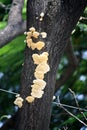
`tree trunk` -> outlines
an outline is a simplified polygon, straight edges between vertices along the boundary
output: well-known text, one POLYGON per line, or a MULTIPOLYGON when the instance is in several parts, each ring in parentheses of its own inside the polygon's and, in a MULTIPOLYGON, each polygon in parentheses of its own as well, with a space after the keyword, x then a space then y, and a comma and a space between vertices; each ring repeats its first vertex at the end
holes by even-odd
POLYGON ((48 61, 51 70, 45 76, 45 80, 47 84, 45 90, 45 92, 42 98, 40 99, 35 100, 35 102, 31 104, 28 104, 25 100, 23 105, 23 106, 19 111, 16 124, 15 126, 15 130, 49 130, 49 125, 50 121, 51 111, 52 100, 54 92, 56 76, 57 71, 60 60, 63 54, 65 48, 67 44, 67 40, 68 40, 71 34, 71 33, 75 26, 77 22, 87 3, 87 0, 28 0, 27 7, 27 31, 30 27, 34 26, 38 31, 44 32, 42 31, 47 32, 47 38, 43 41, 47 44, 43 50, 39 51, 34 50, 34 51, 26 47, 25 52, 25 57, 23 70, 22 74, 21 89, 21 95, 24 99, 27 97, 26 96, 30 95, 31 88, 30 87, 32 84, 33 79, 34 81, 34 76, 35 66, 32 59, 32 54, 35 53, 41 54, 42 52, 47 51, 49 54, 49 61, 48 61), (41 22, 35 17, 39 17, 41 12, 44 12, 45 14, 44 18, 42 22, 41 22))

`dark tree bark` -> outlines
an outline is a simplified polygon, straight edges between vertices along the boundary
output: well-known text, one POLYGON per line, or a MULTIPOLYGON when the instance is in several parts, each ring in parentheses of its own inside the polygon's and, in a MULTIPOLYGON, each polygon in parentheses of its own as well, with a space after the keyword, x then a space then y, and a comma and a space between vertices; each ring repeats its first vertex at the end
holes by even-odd
POLYGON ((34 103, 30 104, 28 104, 25 100, 23 106, 19 111, 18 118, 17 116, 17 121, 15 125, 15 130, 49 130, 49 126, 51 113, 51 105, 54 92, 56 78, 56 74, 60 60, 63 54, 65 48, 67 44, 67 41, 69 38, 73 29, 74 29, 77 22, 87 3, 87 0, 28 0, 27 7, 27 30, 32 26, 33 26, 39 31, 43 31, 47 32, 47 37, 44 41, 46 44, 45 48, 43 50, 39 51, 33 51, 30 49, 26 47, 25 52, 25 58, 23 70, 22 74, 21 89, 21 94, 23 98, 24 98, 30 94, 30 87, 34 78, 34 71, 36 66, 34 64, 32 59, 32 55, 33 53, 37 53, 39 54, 45 51, 48 51, 49 53, 49 62, 48 60, 51 69, 49 73, 47 73, 45 77, 45 81, 47 82, 47 85, 45 89, 45 94, 44 92, 43 98, 37 100, 36 99, 34 103), (43 22, 41 23, 36 17, 40 15, 41 11, 45 13, 45 16, 43 22))

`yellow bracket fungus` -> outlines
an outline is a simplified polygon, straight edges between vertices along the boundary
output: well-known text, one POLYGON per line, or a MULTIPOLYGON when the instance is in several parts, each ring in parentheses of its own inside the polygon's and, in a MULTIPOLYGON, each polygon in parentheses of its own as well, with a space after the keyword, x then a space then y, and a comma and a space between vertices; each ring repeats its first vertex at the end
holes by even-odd
POLYGON ((30 31, 33 32, 36 30, 34 27, 29 28, 30 31))
POLYGON ((45 45, 45 43, 41 41, 38 41, 36 44, 36 48, 37 50, 41 50, 45 45))
POLYGON ((34 102, 35 98, 31 96, 27 96, 26 99, 27 102, 30 103, 34 102))
POLYGON ((40 33, 36 31, 34 33, 33 31, 32 37, 36 38, 37 39, 39 37, 40 33))
POLYGON ((48 52, 43 52, 43 53, 39 55, 37 54, 33 54, 32 57, 35 65, 36 63, 37 65, 43 63, 43 62, 47 62, 48 60, 48 54, 49 56, 48 52))
POLYGON ((39 86, 45 87, 46 86, 46 82, 45 81, 40 79, 35 79, 37 80, 33 80, 33 83, 39 86))
MULTIPOLYGON (((40 34, 39 32, 35 31, 35 29, 36 28, 32 27, 28 30, 31 30, 25 34, 27 34, 26 41, 27 42, 27 46, 33 50, 35 49, 40 50, 45 46, 45 43, 41 41, 35 42, 34 42, 32 38, 38 39, 38 38, 40 34)), ((44 33, 44 35, 45 35, 45 34, 44 33)))
MULTIPOLYGON (((34 102, 35 98, 41 98, 43 96, 44 92, 45 91, 43 91, 46 86, 46 82, 42 79, 44 79, 44 75, 50 70, 50 68, 47 62, 48 60, 48 56, 49 56, 48 52, 43 52, 43 53, 39 55, 37 54, 33 54, 32 57, 35 65, 36 64, 37 66, 34 73, 35 80, 33 80, 33 85, 31 85, 31 93, 29 97, 28 95, 25 99, 28 103, 30 103, 34 102)), ((47 33, 45 32, 41 32, 35 31, 37 30, 33 27, 31 27, 28 32, 24 32, 25 36, 26 34, 26 38, 25 42, 27 43, 27 46, 33 50, 37 49, 38 50, 44 49, 42 48, 46 45, 45 44, 44 42, 39 40, 39 36, 43 37, 41 38, 45 38, 47 37, 47 33), (34 42, 35 38, 37 42, 34 42)), ((19 108, 21 108, 23 104, 24 99, 22 97, 19 96, 21 95, 16 95, 16 98, 14 102, 15 105, 18 105, 19 108)), ((40 19, 38 20, 42 21, 44 16, 44 12, 41 12, 40 17, 40 19)))
POLYGON ((22 98, 18 96, 17 97, 14 102, 15 106, 16 104, 20 109, 22 107, 23 103, 23 98, 22 98))
POLYGON ((39 84, 38 86, 38 84, 35 84, 31 85, 32 89, 34 89, 32 88, 39 90, 43 90, 44 89, 46 85, 43 85, 43 86, 39 84))
POLYGON ((44 79, 44 73, 41 71, 35 71, 34 74, 35 78, 38 79, 44 79))
POLYGON ((31 38, 26 40, 27 42, 27 46, 30 48, 32 44, 33 43, 31 38))
POLYGON ((44 73, 44 74, 48 72, 49 70, 50 72, 50 68, 48 64, 44 62, 40 64, 36 67, 35 71, 37 72, 40 71, 44 73))
POLYGON ((31 93, 32 97, 37 98, 41 98, 44 93, 44 91, 40 90, 33 90, 31 93))
MULTIPOLYGON (((44 75, 49 71, 50 71, 50 68, 47 62, 48 62, 48 56, 49 56, 48 52, 44 52, 41 54, 34 54, 33 53, 32 58, 34 62, 34 64, 38 65, 37 66, 34 73, 35 80, 33 80, 33 85, 31 85, 31 92, 30 96, 27 96, 26 99, 27 102, 30 103, 34 102, 35 98, 41 98, 43 96, 45 87, 46 87, 46 82, 42 79, 44 79, 44 75)), ((28 36, 26 38, 27 46, 33 50, 37 49, 38 50, 44 49, 42 48, 46 45, 45 44, 44 42, 39 40, 39 36, 43 37, 41 38, 45 38, 47 37, 47 33, 45 32, 41 32, 35 31, 37 30, 33 27, 31 27, 30 29, 29 27, 29 32, 25 32, 24 34, 28 36), (33 41, 36 39, 37 42, 33 41)), ((44 16, 44 12, 43 11, 40 15, 40 19, 38 20, 42 21, 44 16)))

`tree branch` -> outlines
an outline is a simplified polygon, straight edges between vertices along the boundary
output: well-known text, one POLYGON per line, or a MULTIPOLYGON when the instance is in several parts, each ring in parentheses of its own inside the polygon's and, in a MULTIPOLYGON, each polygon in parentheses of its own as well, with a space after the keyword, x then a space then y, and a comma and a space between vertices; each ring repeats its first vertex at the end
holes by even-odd
POLYGON ((79 118, 69 111, 64 107, 63 107, 61 103, 58 105, 57 106, 61 108, 67 113, 78 121, 82 124, 87 127, 87 124, 81 120, 79 118))
POLYGON ((23 21, 22 19, 22 15, 23 1, 25 0, 13 0, 12 6, 9 13, 8 24, 7 25, 4 29, 0 31, 0 49, 2 47, 12 40, 17 36, 23 33, 26 29, 26 21, 23 21))
POLYGON ((70 40, 69 38, 67 46, 65 51, 67 55, 69 63, 67 69, 66 70, 56 82, 55 87, 55 93, 62 85, 66 84, 65 83, 70 77, 73 73, 77 67, 78 66, 78 62, 76 56, 74 54, 72 45, 70 40))
POLYGON ((0 129, 1 130, 7 130, 14 129, 15 122, 17 114, 16 112, 15 115, 14 115, 9 119, 7 119, 7 120, 0 129))
POLYGON ((74 91, 69 88, 69 90, 73 96, 77 107, 78 107, 79 112, 80 112, 86 121, 87 121, 87 119, 85 115, 80 108, 78 101, 76 97, 76 95, 74 91))

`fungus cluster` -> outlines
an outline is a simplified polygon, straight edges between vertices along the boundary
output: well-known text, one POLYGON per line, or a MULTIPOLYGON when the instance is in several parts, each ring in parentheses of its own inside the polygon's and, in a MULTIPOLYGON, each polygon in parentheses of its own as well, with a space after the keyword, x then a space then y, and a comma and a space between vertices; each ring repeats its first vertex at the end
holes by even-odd
POLYGON ((44 12, 41 12, 40 17, 40 21, 43 21, 44 16, 44 12))
MULTIPOLYGON (((42 98, 43 94, 44 94, 44 90, 46 86, 46 81, 44 81, 45 74, 49 71, 50 71, 50 68, 48 64, 48 56, 49 56, 48 52, 44 52, 41 54, 34 53, 32 56, 32 57, 34 64, 36 64, 37 65, 35 69, 34 75, 35 79, 33 80, 33 84, 31 86, 31 94, 28 96, 27 96, 25 100, 29 103, 35 102, 33 101, 37 98, 42 98)), ((42 37, 43 39, 47 37, 47 33, 45 32, 41 32, 35 31, 37 30, 33 27, 29 28, 29 31, 24 33, 26 35, 26 39, 25 41, 27 44, 28 48, 31 48, 33 50, 37 49, 38 51, 42 50, 45 46, 45 43, 41 40, 39 40, 39 37, 42 37)), ((23 104, 23 98, 22 98, 19 96, 17 96, 15 102, 14 100, 14 104, 18 105, 19 108, 21 108, 23 104)), ((44 14, 43 11, 40 15, 40 19, 38 20, 43 21, 44 14)))
POLYGON ((22 107, 24 99, 21 97, 19 96, 21 95, 16 95, 16 100, 15 98, 14 104, 18 106, 20 109, 22 107))
MULTIPOLYGON (((42 97, 44 93, 44 89, 46 85, 46 82, 44 81, 44 77, 46 73, 50 70, 50 68, 47 62, 48 62, 48 56, 49 56, 48 52, 44 52, 40 54, 34 53, 32 56, 32 58, 35 65, 36 63, 37 67, 36 66, 34 74, 35 80, 33 80, 33 85, 31 85, 31 95, 26 97, 27 102, 32 103, 35 99, 36 98, 40 98, 42 97)), ((33 50, 35 49, 40 50, 45 46, 45 43, 43 41, 39 41, 35 43, 33 42, 33 38, 37 38, 38 40, 40 34, 42 37, 42 38, 46 38, 47 37, 47 33, 45 32, 40 32, 42 33, 36 32, 39 34, 38 37, 37 37, 32 34, 36 31, 34 28, 34 32, 33 30, 31 37, 30 35, 29 37, 28 34, 31 35, 30 34, 30 33, 31 32, 27 33, 27 40, 28 41, 29 41, 30 38, 32 42, 28 42, 27 43, 27 46, 33 50), (32 48, 32 44, 36 45, 35 46, 35 48, 32 48), (29 43, 29 47, 28 45, 29 43)), ((32 31, 31 28, 28 30, 32 31)))
POLYGON ((26 41, 27 45, 27 46, 33 50, 38 49, 36 50, 41 50, 45 45, 46 44, 42 41, 34 42, 33 38, 34 39, 38 39, 40 35, 41 36, 43 37, 41 38, 46 38, 47 37, 47 33, 46 32, 42 32, 40 33, 37 31, 36 30, 34 27, 31 27, 29 30, 29 32, 25 32, 26 36, 27 35, 25 43, 26 41))

